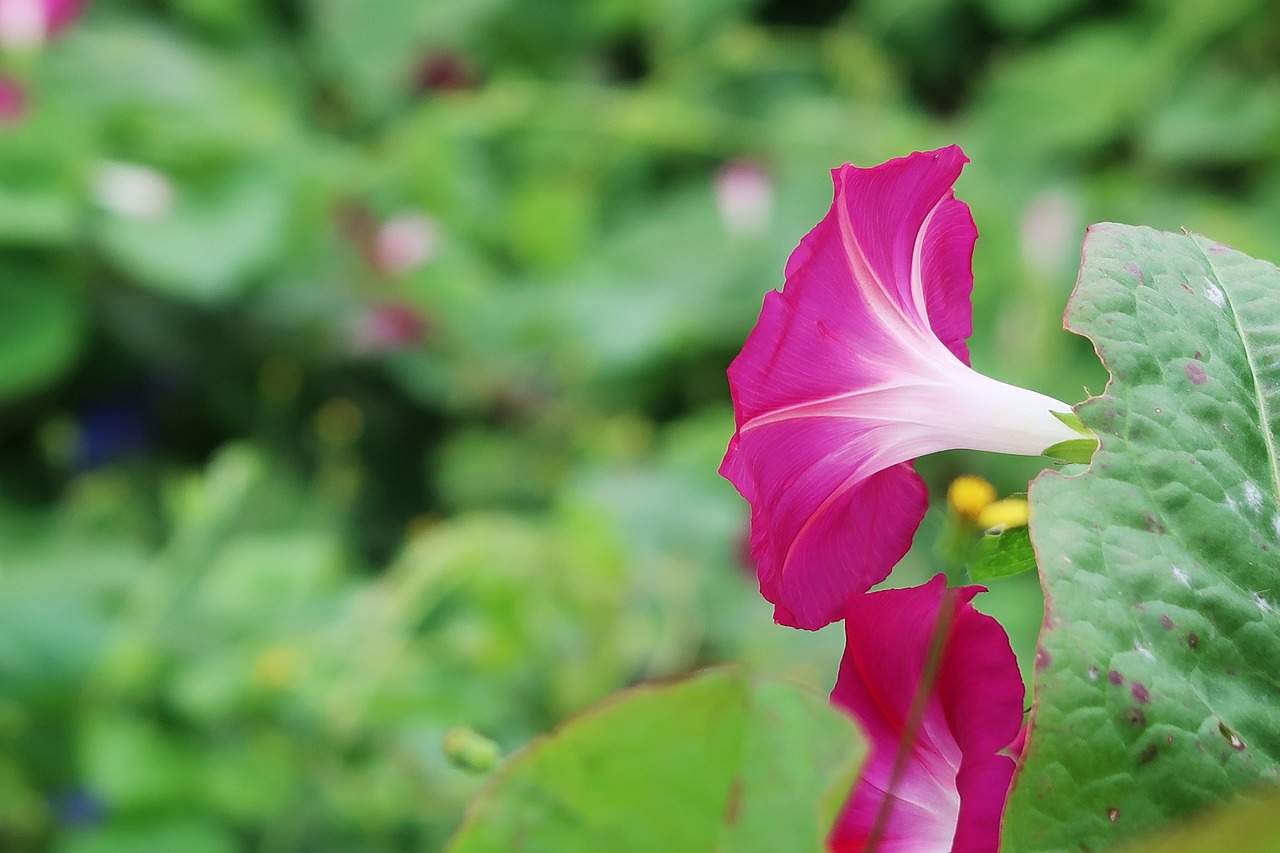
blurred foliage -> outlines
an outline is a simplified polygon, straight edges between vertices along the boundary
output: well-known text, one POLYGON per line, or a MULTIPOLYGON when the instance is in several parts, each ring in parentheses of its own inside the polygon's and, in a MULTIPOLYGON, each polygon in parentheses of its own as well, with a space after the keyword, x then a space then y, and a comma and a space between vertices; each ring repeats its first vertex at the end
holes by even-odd
POLYGON ((645 685, 623 692, 577 716, 547 738, 536 740, 496 771, 491 782, 471 804, 458 834, 447 848, 451 853, 507 853, 516 849, 590 853, 608 848, 623 853, 647 853, 654 850, 722 851, 726 853, 770 853, 782 849, 806 853, 819 850, 866 756, 866 744, 855 722, 816 693, 781 681, 749 679, 737 668, 720 667, 668 684, 645 685))
MULTIPOLYGON (((826 690, 842 638, 774 628, 741 556, 746 507, 714 472, 733 425, 723 373, 793 247, 830 202, 827 168, 847 160, 866 165, 956 140, 974 160, 958 186, 979 222, 973 358, 978 369, 1074 402, 1106 381, 1087 343, 1059 330, 1085 223, 1107 219, 1202 231, 1260 257, 1280 256, 1280 12, 1264 2, 937 0, 680 0, 376 0, 116 0, 99 3, 37 53, 5 51, 0 72, 23 86, 26 106, 0 129, 0 849, 13 852, 439 850, 481 779, 449 762, 441 741, 466 726, 509 751, 619 686, 731 658, 826 690)), ((1004 494, 1020 491, 1042 461, 950 454, 920 463, 938 498, 956 473, 981 472, 1004 494)), ((983 603, 1008 625, 1025 666, 1042 616, 1033 576, 999 581, 983 603)), ((936 572, 941 513, 933 513, 900 580, 936 572)))

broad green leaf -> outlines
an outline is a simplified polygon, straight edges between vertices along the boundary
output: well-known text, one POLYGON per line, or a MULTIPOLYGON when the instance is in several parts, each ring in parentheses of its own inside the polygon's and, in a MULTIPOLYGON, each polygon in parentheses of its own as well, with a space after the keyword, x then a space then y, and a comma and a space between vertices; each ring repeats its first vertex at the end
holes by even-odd
POLYGON ((520 853, 524 851, 643 853, 660 850, 714 853, 768 853, 779 850, 819 852, 829 825, 855 777, 865 749, 853 723, 816 695, 782 682, 750 680, 734 667, 705 672, 671 684, 642 686, 619 694, 509 759, 475 801, 449 853, 520 853))
POLYGON ((153 818, 148 821, 118 821, 100 830, 79 832, 68 836, 53 848, 56 853, 167 853, 180 850, 184 853, 231 853, 237 848, 234 839, 228 831, 217 824, 196 818, 153 818))
POLYGON ((1273 789, 1260 792, 1258 798, 1238 801, 1142 839, 1110 849, 1109 853, 1221 853, 1225 851, 1247 851, 1251 853, 1280 853, 1280 793, 1273 789))
POLYGON ((1031 533, 1039 559, 1048 615, 1041 639, 1033 734, 1005 819, 1008 851, 1094 850, 1215 802, 1280 772, 1280 572, 1280 472, 1275 448, 1280 437, 1280 270, 1201 237, 1108 224, 1090 229, 1078 288, 1068 308, 1067 328, 1090 338, 1113 377, 1104 394, 1079 406, 1080 418, 1101 440, 1091 468, 1075 477, 1049 472, 1033 483, 1031 533))
POLYGON ((210 304, 224 302, 241 294, 261 272, 272 263, 280 252, 288 215, 285 189, 271 175, 247 171, 201 193, 179 186, 173 211, 152 219, 131 219, 116 215, 103 216, 98 231, 103 248, 120 267, 154 289, 192 302, 210 304))
POLYGON ((1035 556, 1026 526, 990 530, 979 540, 968 568, 971 578, 978 582, 1010 576, 1035 568, 1035 556))
POLYGON ((83 329, 84 307, 74 288, 47 269, 11 263, 0 278, 0 399, 24 394, 53 379, 69 366, 79 350, 83 329))

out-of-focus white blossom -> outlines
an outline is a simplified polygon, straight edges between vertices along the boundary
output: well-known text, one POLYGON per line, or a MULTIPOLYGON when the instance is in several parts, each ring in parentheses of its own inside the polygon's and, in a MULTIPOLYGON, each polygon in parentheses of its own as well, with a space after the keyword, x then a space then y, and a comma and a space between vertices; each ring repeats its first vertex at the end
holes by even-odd
POLYGON ((166 215, 172 208, 175 196, 174 188, 169 179, 156 170, 137 164, 109 161, 99 164, 93 178, 92 194, 95 201, 103 208, 124 218, 139 220, 157 219, 166 215))

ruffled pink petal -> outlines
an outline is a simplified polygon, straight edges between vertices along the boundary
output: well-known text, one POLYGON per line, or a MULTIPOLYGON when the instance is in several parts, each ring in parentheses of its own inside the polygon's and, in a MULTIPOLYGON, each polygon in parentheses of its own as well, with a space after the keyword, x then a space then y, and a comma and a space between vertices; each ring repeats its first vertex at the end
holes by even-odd
POLYGON ((947 590, 941 574, 921 587, 868 593, 851 599, 846 614, 847 646, 831 701, 856 716, 871 744, 870 758, 832 832, 828 847, 836 853, 863 851, 887 795, 891 801, 879 850, 909 853, 994 853, 998 848, 999 823, 1013 770, 1013 760, 999 753, 1017 734, 1022 715, 1022 681, 1012 652, 1000 624, 974 610, 969 602, 982 588, 967 587, 951 591, 948 601, 955 610, 934 688, 904 768, 890 793, 893 767, 914 698, 925 669, 933 631, 947 590))
POLYGON ((739 425, 765 412, 840 395, 882 376, 902 348, 940 341, 968 363, 964 342, 971 330, 972 250, 977 234, 966 204, 955 199, 951 188, 967 159, 956 146, 934 152, 916 153, 867 170, 846 165, 832 171, 836 194, 827 215, 807 234, 786 264, 784 291, 767 293, 759 322, 729 370, 739 425), (915 260, 920 261, 920 275, 912 274, 915 260))
POLYGON ((836 194, 833 209, 838 211, 845 251, 851 255, 861 252, 875 285, 918 327, 928 330, 967 364, 967 349, 964 344, 971 331, 972 252, 978 234, 967 205, 955 199, 952 187, 968 159, 957 145, 930 152, 918 152, 868 170, 845 166, 834 171, 836 194))

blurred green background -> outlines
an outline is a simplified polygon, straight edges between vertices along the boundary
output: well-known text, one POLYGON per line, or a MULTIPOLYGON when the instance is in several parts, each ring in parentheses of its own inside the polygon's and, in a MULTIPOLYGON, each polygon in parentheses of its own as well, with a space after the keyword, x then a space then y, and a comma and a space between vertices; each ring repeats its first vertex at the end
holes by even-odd
MULTIPOLYGON (((1106 383, 1089 345, 1059 329, 1086 223, 1106 219, 1201 231, 1260 257, 1280 257, 1280 11, 1258 0, 858 0, 99 0, 38 50, 9 43, 0 57, 0 850, 69 853, 437 851, 483 778, 449 762, 441 743, 454 726, 471 726, 509 752, 585 705, 631 682, 731 659, 828 689, 842 644, 838 627, 810 635, 774 626, 742 556, 747 507, 714 473, 733 426, 724 372, 794 246, 830 203, 829 170, 959 141, 974 161, 957 186, 978 220, 973 361, 981 371, 1075 402, 1106 383)), ((983 473, 1005 494, 1021 491, 1042 462, 950 453, 920 462, 937 500, 957 473, 983 473)), ((1027 662, 1042 613, 1034 577, 1001 581, 981 605, 1002 617, 1027 662)), ((932 512, 895 584, 914 583, 936 570, 942 511, 932 512)))

